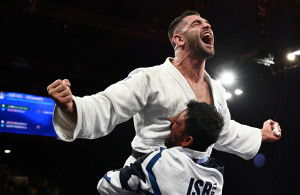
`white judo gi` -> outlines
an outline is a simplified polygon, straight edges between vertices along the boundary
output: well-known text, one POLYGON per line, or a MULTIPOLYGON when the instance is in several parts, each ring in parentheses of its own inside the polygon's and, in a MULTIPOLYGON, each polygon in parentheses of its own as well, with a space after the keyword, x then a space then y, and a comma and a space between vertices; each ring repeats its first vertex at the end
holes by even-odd
MULTIPOLYGON (((133 117, 136 134, 131 144, 133 149, 139 152, 148 153, 160 147, 164 147, 164 141, 166 137, 170 132, 170 123, 169 118, 175 116, 181 111, 185 109, 188 101, 196 98, 190 86, 183 76, 172 64, 168 57, 162 65, 146 68, 139 68, 131 72, 127 78, 112 85, 103 91, 91 96, 79 97, 72 96, 76 104, 78 117, 77 124, 72 123, 64 113, 56 106, 54 110, 53 122, 56 133, 63 140, 68 141, 72 141, 77 138, 85 138, 92 139, 104 136, 111 132, 117 124, 121 123, 128 120, 133 117)), ((247 126, 232 120, 227 105, 225 95, 225 89, 205 72, 205 78, 211 88, 214 105, 224 118, 225 124, 217 142, 208 149, 209 156, 213 147, 218 150, 235 154, 245 159, 249 159, 255 156, 259 149, 261 144, 262 137, 260 129, 247 126)), ((131 156, 126 163, 128 164, 136 160, 131 156)))
POLYGON ((142 191, 146 194, 157 195, 190 195, 194 194, 211 195, 222 195, 224 166, 213 158, 208 157, 206 152, 200 152, 178 146, 169 149, 161 148, 151 153, 140 158, 135 162, 119 170, 111 171, 107 172, 103 178, 99 182, 97 188, 101 195, 105 195, 130 194, 131 191, 138 190, 142 191), (197 162, 193 161, 192 158, 197 159, 197 162))

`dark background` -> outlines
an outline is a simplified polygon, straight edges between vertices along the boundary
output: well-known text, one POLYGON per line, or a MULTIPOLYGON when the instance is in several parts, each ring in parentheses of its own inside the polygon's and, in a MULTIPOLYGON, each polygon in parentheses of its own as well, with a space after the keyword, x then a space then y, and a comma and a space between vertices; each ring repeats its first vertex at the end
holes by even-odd
MULTIPOLYGON (((166 0, 162 1, 112 0, 0 0, 0 91, 9 91, 48 96, 46 87, 58 78, 67 78, 71 81, 73 94, 79 96, 90 95, 103 90, 111 84, 125 78, 130 71, 139 67, 147 67, 163 63, 166 57, 173 56, 173 50, 168 41, 167 32, 169 23, 186 9, 196 10, 211 23, 215 36, 216 55, 207 61, 206 68, 209 74, 216 79, 223 70, 233 70, 237 76, 237 84, 245 92, 240 96, 235 96, 227 102, 233 119, 244 124, 261 128, 265 120, 270 118, 279 121, 283 132, 282 138, 277 143, 263 143, 259 152, 267 158, 263 167, 255 167, 252 159, 247 161, 231 154, 215 151, 211 154, 225 165, 225 176, 224 195, 280 195, 297 194, 300 190, 299 182, 300 145, 299 141, 300 77, 300 56, 293 63, 286 60, 287 51, 300 50, 300 0, 246 0, 242 1, 228 0, 166 0), (258 59, 263 60, 272 55, 275 63, 268 66, 258 63, 258 59)), ((37 190, 37 194, 54 194, 53 189, 57 188, 61 194, 97 194, 96 187, 98 181, 106 171, 122 167, 131 152, 130 143, 134 135, 132 120, 118 125, 112 133, 105 137, 94 140, 79 140, 69 143, 53 138, 12 134, 0 134, 1 189, 8 188, 11 176, 29 176, 29 188, 37 190), (3 154, 4 149, 12 149, 12 154, 3 154)), ((12 191, 22 191, 14 186, 12 191)))

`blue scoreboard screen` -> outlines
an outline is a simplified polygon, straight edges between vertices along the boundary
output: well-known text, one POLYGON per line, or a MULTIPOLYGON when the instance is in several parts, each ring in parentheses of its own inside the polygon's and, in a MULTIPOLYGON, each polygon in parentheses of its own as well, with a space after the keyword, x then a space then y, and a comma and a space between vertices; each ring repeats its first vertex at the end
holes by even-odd
POLYGON ((1 107, 0 116, 0 132, 9 133, 13 133, 35 135, 57 137, 53 127, 52 120, 53 112, 55 104, 51 98, 46 97, 27 94, 11 92, 0 92, 0 103, 1 107))

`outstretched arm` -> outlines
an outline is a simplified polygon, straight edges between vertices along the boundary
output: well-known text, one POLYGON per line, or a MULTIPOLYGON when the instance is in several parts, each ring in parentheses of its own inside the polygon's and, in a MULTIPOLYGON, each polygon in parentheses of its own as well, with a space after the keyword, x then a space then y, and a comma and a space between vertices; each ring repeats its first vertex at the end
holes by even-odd
POLYGON ((102 137, 108 134, 114 129, 116 125, 128 120, 135 114, 144 108, 147 103, 149 97, 150 91, 148 90, 149 80, 143 71, 132 73, 128 78, 111 85, 103 91, 96 94, 84 96, 84 97, 73 96, 69 87, 70 85, 67 80, 62 81, 58 80, 51 84, 48 88, 49 93, 57 104, 55 107, 53 115, 53 126, 58 136, 65 141, 72 141, 78 138, 93 139, 102 137))
MULTIPOLYGON (((227 104, 225 97, 225 90, 220 86, 221 92, 219 97, 220 101, 218 101, 219 105, 216 106, 219 107, 221 113, 224 118, 225 124, 219 138, 214 147, 218 150, 228 152, 239 156, 247 160, 252 158, 256 155, 260 148, 262 141, 271 141, 271 142, 279 140, 281 135, 277 138, 275 132, 273 133, 272 131, 275 127, 275 121, 269 120, 264 123, 263 128, 256 128, 241 124, 231 119, 230 113, 227 104)), ((281 128, 278 125, 278 130, 281 134, 281 128)))

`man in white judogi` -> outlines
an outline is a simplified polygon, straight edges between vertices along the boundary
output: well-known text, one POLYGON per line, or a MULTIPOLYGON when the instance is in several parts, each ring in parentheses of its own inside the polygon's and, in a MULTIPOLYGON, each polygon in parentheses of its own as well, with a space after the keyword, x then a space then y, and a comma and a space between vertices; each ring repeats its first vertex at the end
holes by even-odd
MULTIPOLYGON (((207 149, 209 156, 213 147, 218 150, 235 154, 245 159, 253 158, 259 150, 262 141, 275 141, 281 138, 271 131, 275 128, 275 121, 267 120, 261 129, 244 125, 232 120, 227 106, 224 88, 209 76, 205 69, 205 60, 214 55, 214 41, 213 32, 209 23, 196 12, 192 11, 186 11, 172 22, 169 28, 169 37, 175 52, 175 58, 167 58, 163 64, 153 67, 137 69, 131 72, 127 78, 112 85, 103 91, 91 96, 79 97, 73 96, 70 88, 71 84, 68 79, 57 80, 48 86, 47 91, 56 103, 53 119, 53 125, 58 136, 65 141, 72 141, 77 138, 83 138, 92 139, 107 135, 118 124, 128 120, 133 116, 136 135, 131 144, 133 150, 131 155, 124 164, 129 164, 133 162, 140 156, 164 146, 165 137, 169 134, 170 117, 176 115, 182 110, 186 108, 186 103, 190 100, 195 100, 215 106, 222 115, 225 122, 223 129, 216 143, 207 149)), ((281 133, 280 125, 277 125, 279 133, 281 133)))

